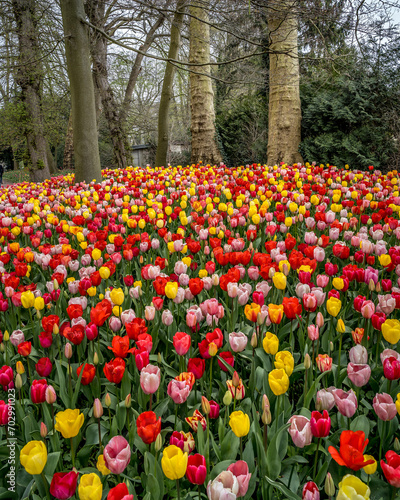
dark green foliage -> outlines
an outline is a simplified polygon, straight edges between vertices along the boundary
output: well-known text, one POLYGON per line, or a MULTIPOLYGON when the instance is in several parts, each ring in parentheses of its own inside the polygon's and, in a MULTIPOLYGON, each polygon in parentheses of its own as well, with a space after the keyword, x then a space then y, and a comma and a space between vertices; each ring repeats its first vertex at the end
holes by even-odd
POLYGON ((235 100, 217 110, 216 123, 218 134, 225 153, 225 160, 228 166, 233 166, 256 162, 262 162, 266 160, 267 137, 267 104, 262 95, 256 94, 242 95, 235 100))
POLYGON ((320 84, 320 79, 302 85, 302 108, 303 112, 301 152, 305 161, 314 161, 333 164, 341 167, 348 163, 350 167, 366 169, 370 164, 378 168, 388 166, 390 158, 395 149, 394 137, 385 119, 390 97, 391 89, 382 84, 374 75, 369 76, 361 72, 357 75, 341 76, 331 81, 321 89, 320 84))

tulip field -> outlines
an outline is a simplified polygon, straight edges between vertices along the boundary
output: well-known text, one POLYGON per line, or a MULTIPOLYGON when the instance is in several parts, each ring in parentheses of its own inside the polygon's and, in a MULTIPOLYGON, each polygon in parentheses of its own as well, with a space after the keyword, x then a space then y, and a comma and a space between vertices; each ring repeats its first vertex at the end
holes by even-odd
POLYGON ((400 497, 400 385, 400 192, 397 172, 362 171, 323 165, 253 165, 234 168, 203 166, 104 170, 102 181, 75 185, 73 175, 61 176, 40 184, 24 183, 0 187, 0 499, 160 500, 164 498, 226 500, 242 499, 291 500, 384 500, 400 497))

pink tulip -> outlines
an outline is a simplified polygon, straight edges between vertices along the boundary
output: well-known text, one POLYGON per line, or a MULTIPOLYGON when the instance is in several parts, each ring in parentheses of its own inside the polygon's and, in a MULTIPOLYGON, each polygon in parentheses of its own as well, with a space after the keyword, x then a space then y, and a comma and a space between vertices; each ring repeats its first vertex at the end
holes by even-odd
POLYGON ((400 353, 391 349, 385 349, 380 355, 380 357, 382 364, 384 363, 385 359, 392 357, 393 357, 400 361, 400 353))
POLYGON ((173 316, 170 310, 169 311, 168 309, 163 311, 161 319, 163 324, 166 326, 170 326, 173 322, 173 316))
POLYGON ((396 416, 397 412, 396 406, 391 396, 385 392, 381 394, 376 394, 373 400, 373 408, 379 419, 386 421, 392 420, 396 416))
POLYGON ((13 346, 16 347, 25 340, 24 333, 20 330, 15 330, 10 336, 10 341, 13 346))
POLYGON ((188 310, 186 316, 186 323, 190 328, 194 328, 195 327, 197 323, 197 319, 196 312, 192 310, 188 310))
POLYGON ((370 378, 371 374, 371 367, 367 364, 355 364, 350 362, 347 367, 347 373, 348 377, 353 384, 357 387, 362 387, 367 384, 370 378))
POLYGON ((250 266, 247 271, 248 273, 249 279, 255 281, 258 279, 259 275, 259 271, 258 267, 254 266, 250 266))
POLYGON ((328 285, 329 281, 329 276, 325 275, 317 275, 316 282, 317 286, 323 288, 324 288, 328 285))
POLYGON ((356 411, 358 406, 356 394, 350 389, 347 393, 341 389, 336 389, 333 393, 334 399, 339 412, 344 416, 350 418, 354 415, 356 411))
POLYGON ((334 407, 335 403, 335 401, 334 397, 332 393, 332 389, 334 390, 335 388, 329 388, 328 390, 326 389, 322 389, 317 392, 316 397, 316 407, 319 411, 326 410, 330 410, 334 407))
POLYGON ((140 384, 142 389, 145 394, 154 394, 158 389, 160 384, 161 376, 160 368, 154 365, 149 364, 145 367, 144 367, 140 373, 140 384))
POLYGON ((313 325, 309 325, 308 328, 308 337, 311 341, 315 341, 318 340, 319 336, 319 330, 318 326, 313 325))
POLYGON ((229 334, 229 343, 231 348, 233 352, 242 352, 246 347, 248 340, 247 336, 244 333, 240 332, 233 332, 229 334))
POLYGON ((368 352, 366 348, 360 344, 358 344, 350 349, 349 354, 349 356, 351 363, 363 365, 368 363, 368 352))
POLYGON ((235 475, 230 471, 223 471, 212 481, 210 480, 207 486, 207 495, 210 500, 236 500, 239 490, 239 483, 235 475))
POLYGON ((121 474, 126 468, 130 461, 131 457, 131 450, 129 444, 125 438, 121 436, 115 436, 110 440, 105 448, 103 453, 106 467, 114 474, 121 474))
POLYGON ((323 316, 321 312, 318 312, 316 318, 316 325, 320 328, 322 328, 324 324, 324 320, 323 316))
POLYGON ((289 420, 290 426, 288 431, 293 441, 294 445, 300 448, 303 448, 311 443, 313 437, 310 425, 310 421, 307 417, 299 415, 293 415, 289 420))
POLYGON ((189 385, 187 385, 185 381, 179 381, 174 379, 169 382, 167 390, 168 395, 171 397, 175 404, 180 404, 184 403, 187 399, 190 393, 191 389, 189 385))
POLYGON ((371 318, 375 311, 375 307, 374 303, 370 300, 365 300, 367 301, 364 301, 361 307, 361 313, 364 318, 369 319, 371 318))
POLYGON ((145 309, 145 317, 146 321, 153 321, 155 316, 155 307, 153 306, 146 306, 145 309))
POLYGON ((313 481, 308 481, 304 486, 302 492, 302 500, 320 500, 320 495, 318 487, 313 481))
POLYGON ((240 460, 235 463, 230 465, 227 470, 233 474, 236 478, 239 484, 239 490, 236 496, 237 498, 245 496, 248 490, 250 480, 252 475, 249 471, 248 465, 244 460, 240 460))
POLYGON ((227 286, 227 291, 228 295, 230 298, 234 298, 237 296, 238 292, 238 284, 234 282, 230 282, 227 286))
POLYGON ((190 347, 191 343, 191 336, 187 334, 184 332, 178 332, 174 335, 173 340, 173 344, 176 351, 179 356, 183 356, 186 355, 190 347))

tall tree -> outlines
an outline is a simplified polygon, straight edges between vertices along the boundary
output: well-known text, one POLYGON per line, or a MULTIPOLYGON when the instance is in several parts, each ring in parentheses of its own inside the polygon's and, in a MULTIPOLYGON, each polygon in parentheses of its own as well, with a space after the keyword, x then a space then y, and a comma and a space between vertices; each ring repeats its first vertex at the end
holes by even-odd
POLYGON ((211 78, 206 75, 211 73, 210 62, 210 31, 208 11, 210 7, 210 0, 194 0, 190 5, 190 39, 189 62, 195 65, 191 67, 190 78, 191 131, 192 137, 192 146, 191 161, 195 163, 199 162, 215 164, 220 162, 222 158, 217 145, 216 136, 214 102, 214 95, 211 78))
POLYGON ((268 13, 268 28, 270 41, 269 72, 269 109, 268 132, 268 165, 283 161, 288 163, 301 162, 302 158, 298 150, 301 139, 301 106, 299 85, 300 81, 298 51, 298 21, 296 13, 296 1, 290 0, 282 0, 268 13))
MULTIPOLYGON (((163 82, 159 107, 158 122, 158 139, 155 166, 164 166, 167 161, 167 156, 169 140, 169 130, 170 122, 169 117, 170 105, 173 94, 173 88, 174 78, 176 70, 176 66, 167 61, 163 82)), ((179 51, 181 36, 181 31, 184 14, 184 7, 187 0, 178 0, 176 9, 172 23, 171 28, 170 45, 168 55, 168 59, 177 59, 179 51)))
POLYGON ((65 46, 67 62, 67 67, 70 84, 73 130, 73 140, 75 163, 75 178, 77 182, 97 180, 101 180, 101 174, 96 117, 94 90, 90 64, 90 54, 88 28, 83 22, 85 14, 82 0, 61 0, 61 7, 65 39, 65 46))
POLYGON ((43 71, 37 26, 36 2, 32 0, 12 0, 13 13, 16 21, 19 52, 18 65, 14 76, 20 88, 25 111, 25 132, 30 160, 29 170, 31 182, 41 182, 50 176, 48 154, 50 150, 44 134, 44 123, 42 105, 43 71))

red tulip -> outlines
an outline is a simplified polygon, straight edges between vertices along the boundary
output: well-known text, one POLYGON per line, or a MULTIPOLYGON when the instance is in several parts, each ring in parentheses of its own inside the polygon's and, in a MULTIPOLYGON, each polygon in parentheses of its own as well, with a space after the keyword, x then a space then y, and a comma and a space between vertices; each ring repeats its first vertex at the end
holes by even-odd
POLYGON ((9 405, 4 402, 6 401, 0 400, 0 426, 3 426, 8 424, 9 418, 10 417, 9 412, 9 405))
POLYGON ((126 331, 128 336, 131 340, 137 340, 139 335, 143 333, 147 333, 147 328, 145 322, 145 320, 141 318, 135 318, 134 320, 130 322, 125 324, 126 331))
POLYGON ((154 442, 161 431, 161 416, 157 420, 156 414, 152 411, 148 411, 140 414, 136 421, 137 431, 138 434, 145 444, 150 444, 154 442))
POLYGON ((134 495, 129 493, 128 487, 125 483, 121 483, 116 486, 110 490, 107 496, 107 500, 132 500, 134 499, 134 495))
POLYGON ((84 385, 89 385, 93 380, 96 374, 96 367, 93 365, 88 363, 84 363, 86 364, 83 364, 77 368, 77 376, 79 377, 83 367, 83 372, 81 380, 81 384, 84 385))
POLYGON ((203 281, 199 278, 193 278, 189 280, 189 288, 191 292, 194 296, 198 295, 203 290, 204 286, 204 285, 203 281))
POLYGON ((83 310, 82 305, 78 304, 72 304, 67 307, 66 311, 70 319, 70 320, 78 318, 82 316, 83 312, 83 310))
POLYGON ((374 463, 374 460, 365 460, 363 453, 368 443, 368 439, 365 439, 365 435, 363 431, 356 431, 354 432, 349 430, 347 431, 342 431, 340 438, 340 448, 339 453, 334 447, 330 446, 328 450, 334 460, 340 465, 345 466, 355 471, 359 470, 367 465, 374 463))
POLYGON ((38 361, 35 366, 37 372, 39 376, 43 377, 47 377, 51 373, 53 364, 52 366, 51 360, 47 357, 43 357, 38 360, 38 361))
POLYGON ((41 379, 39 380, 33 380, 30 390, 31 398, 32 402, 37 404, 45 402, 46 398, 45 396, 47 385, 48 385, 46 380, 45 379, 41 379))
POLYGON ((186 355, 190 347, 191 341, 191 336, 187 334, 184 332, 178 332, 174 335, 173 340, 173 344, 176 351, 179 356, 182 356, 186 355))
POLYGON ((108 346, 108 349, 112 351, 115 357, 124 358, 130 353, 134 352, 134 348, 130 349, 129 348, 129 342, 130 340, 128 336, 120 337, 122 336, 114 336, 112 340, 112 347, 108 346))
POLYGON ((205 360, 201 358, 191 358, 188 360, 188 364, 187 371, 193 373, 196 380, 201 379, 204 373, 205 369, 205 360))
MULTIPOLYGON (((224 351, 226 352, 220 352, 219 355, 226 363, 232 367, 234 366, 234 358, 233 354, 229 351, 224 351)), ((218 359, 218 364, 222 371, 227 372, 228 370, 222 362, 218 359)))
POLYGON ((387 452, 385 456, 387 463, 384 462, 384 460, 381 460, 380 464, 385 477, 391 486, 398 488, 400 488, 400 456, 391 450, 387 452))
POLYGON ((59 500, 66 500, 70 498, 74 495, 76 490, 79 473, 74 471, 69 472, 59 473, 54 473, 50 486, 50 492, 52 496, 59 500))
POLYGON ((106 377, 109 381, 116 384, 120 383, 122 379, 125 372, 125 361, 121 358, 117 358, 107 363, 106 363, 103 370, 106 377))
POLYGON ((204 483, 207 474, 206 461, 204 456, 199 454, 189 455, 187 464, 186 475, 187 479, 193 484, 201 485, 204 483))
POLYGON ((328 436, 330 431, 331 425, 331 420, 327 411, 325 409, 322 414, 317 411, 313 411, 311 415, 310 425, 312 433, 314 437, 320 438, 328 436))
POLYGON ((17 349, 19 354, 24 357, 29 356, 29 355, 31 352, 31 347, 32 349, 31 343, 30 341, 26 341, 19 344, 17 349))
POLYGON ((97 326, 103 326, 106 320, 111 316, 112 312, 112 307, 110 301, 104 299, 93 308, 91 309, 90 313, 90 317, 91 321, 97 326))

